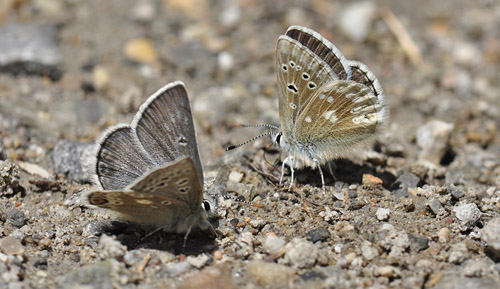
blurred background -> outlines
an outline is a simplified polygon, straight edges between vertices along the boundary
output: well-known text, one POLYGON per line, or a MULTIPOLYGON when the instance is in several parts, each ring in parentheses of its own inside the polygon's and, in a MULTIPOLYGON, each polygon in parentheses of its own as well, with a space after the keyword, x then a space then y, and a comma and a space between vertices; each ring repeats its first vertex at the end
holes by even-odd
POLYGON ((228 134, 229 126, 238 123, 279 123, 274 59, 276 39, 292 24, 307 26, 317 31, 333 42, 348 58, 362 61, 376 74, 386 93, 386 98, 391 107, 390 138, 406 146, 415 136, 415 129, 429 119, 438 119, 454 125, 461 132, 454 137, 462 144, 473 142, 485 147, 493 140, 499 125, 498 66, 500 59, 500 4, 496 1, 426 1, 425 4, 405 1, 271 1, 139 0, 89 1, 67 0, 2 0, 0 7, 0 124, 3 145, 9 158, 32 158, 36 162, 60 139, 88 141, 95 139, 103 128, 118 122, 129 122, 139 106, 148 96, 167 83, 176 80, 183 80, 189 90, 205 163, 226 145, 244 140, 249 132, 234 131, 228 134))
MULTIPOLYGON (((228 163, 233 173, 224 189, 264 205, 258 208, 241 203, 242 209, 227 211, 217 227, 220 234, 213 244, 197 246, 198 238, 188 239, 189 250, 197 250, 208 264, 233 260, 223 280, 249 278, 246 259, 279 258, 260 246, 271 236, 280 243, 277 249, 298 236, 318 253, 309 265, 332 270, 320 276, 340 276, 354 288, 391 284, 396 288, 428 288, 440 280, 443 268, 451 271, 451 283, 467 286, 457 276, 462 269, 471 276, 499 276, 484 253, 478 231, 487 220, 498 215, 500 200, 500 144, 497 136, 500 124, 500 0, 375 1, 179 0, 0 0, 0 211, 0 237, 14 243, 0 242, 0 250, 9 256, 3 281, 38 287, 55 283, 56 276, 75 271, 78 275, 90 263, 109 259, 110 255, 100 255, 99 235, 107 229, 106 217, 77 203, 80 193, 91 180, 94 142, 106 127, 121 122, 129 124, 140 105, 153 93, 170 81, 183 80, 189 92, 205 176, 214 177, 221 163, 228 163), (388 129, 374 145, 344 160, 335 161, 337 179, 327 176, 328 197, 321 193, 318 172, 297 173, 297 191, 280 190, 276 185, 280 170, 267 161, 279 157, 277 151, 262 153, 271 141, 265 138, 226 154, 224 148, 263 132, 256 129, 234 129, 235 124, 279 123, 275 67, 275 41, 292 24, 307 26, 333 42, 347 58, 365 62, 381 83, 391 110, 388 129), (390 218, 395 238, 373 231, 390 218), (453 217, 458 199, 471 209, 459 220, 453 217), (469 269, 460 262, 479 255, 481 264, 469 269), (385 244, 407 240, 393 255, 385 244), (373 268, 390 264, 399 268, 379 272, 373 268), (368 251, 359 251, 369 241, 368 251)), ((186 267, 184 259, 164 251, 133 251, 125 261, 130 274, 129 282, 142 285, 134 264, 142 264, 144 283, 157 279, 171 285, 170 278, 201 267, 186 267)), ((112 234, 137 237, 136 230, 125 224, 112 234)), ((305 283, 321 275, 312 271, 299 277, 305 283)), ((349 288, 332 277, 329 288, 349 288)), ((288 278, 297 280, 302 271, 293 270, 288 278)), ((75 276, 70 273, 60 283, 70 284, 75 276)), ((498 226, 490 234, 498 245, 498 226)), ((302 266, 279 259, 292 267, 302 266)), ((116 248, 118 242, 104 239, 116 248)), ((6 266, 0 261, 0 272, 6 266)), ((277 280, 273 274, 270 285, 277 280)))

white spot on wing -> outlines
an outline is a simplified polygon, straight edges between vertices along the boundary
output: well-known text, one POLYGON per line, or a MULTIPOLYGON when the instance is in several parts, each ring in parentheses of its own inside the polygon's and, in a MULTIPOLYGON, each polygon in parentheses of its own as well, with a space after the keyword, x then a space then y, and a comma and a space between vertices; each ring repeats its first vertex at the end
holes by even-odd
POLYGON ((294 103, 290 103, 290 107, 293 109, 296 109, 296 105, 294 103))
POLYGON ((336 116, 335 110, 331 110, 324 112, 322 116, 326 119, 333 123, 335 123, 338 119, 337 114, 336 116))
POLYGON ((320 100, 324 99, 326 97, 325 94, 320 94, 319 97, 320 100))
POLYGON ((331 96, 327 98, 327 102, 332 103, 333 101, 333 96, 332 98, 331 96))
POLYGON ((313 121, 312 120, 310 116, 307 116, 305 119, 305 121, 309 123, 313 121))

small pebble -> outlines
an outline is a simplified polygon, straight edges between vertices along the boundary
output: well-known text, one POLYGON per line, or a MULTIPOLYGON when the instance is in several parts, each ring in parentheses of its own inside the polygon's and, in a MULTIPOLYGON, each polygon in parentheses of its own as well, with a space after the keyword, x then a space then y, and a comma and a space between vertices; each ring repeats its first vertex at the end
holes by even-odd
POLYGON ((151 40, 146 38, 137 38, 128 41, 125 45, 123 51, 124 55, 130 60, 141 63, 145 64, 149 64, 153 63, 157 61, 157 53, 151 40))
POLYGON ((462 243, 457 243, 452 245, 450 249, 450 254, 448 260, 448 262, 458 265, 465 261, 467 252, 468 250, 465 244, 466 243, 460 242, 462 243))
POLYGON ((9 236, 0 239, 0 251, 7 255, 22 255, 25 251, 24 247, 18 240, 13 237, 9 236))
POLYGON ((310 238, 311 242, 315 243, 319 241, 325 241, 329 239, 331 234, 330 233, 326 228, 317 228, 308 232, 307 234, 310 238))
POLYGON ((219 250, 216 250, 213 252, 213 256, 214 260, 222 260, 223 256, 224 256, 223 252, 219 250))
POLYGON ((487 250, 490 252, 500 260, 500 217, 496 217, 488 222, 482 230, 481 238, 487 245, 487 250))
POLYGON ((450 233, 451 233, 449 229, 445 227, 443 228, 441 228, 437 233, 437 235, 439 242, 444 243, 448 243, 450 239, 450 233))
POLYGON ((188 256, 187 258, 187 262, 194 267, 199 269, 203 267, 209 262, 210 258, 208 255, 204 254, 201 254, 197 256, 188 256))
POLYGON ((285 247, 285 262, 289 264, 295 268, 308 268, 312 267, 315 263, 319 253, 316 246, 310 242, 304 239, 298 238, 294 238, 291 242, 287 243, 285 247))
POLYGON ((191 267, 190 263, 186 261, 181 261, 183 262, 175 263, 169 263, 168 262, 166 271, 168 275, 168 276, 173 277, 180 275, 184 273, 190 269, 191 267))
POLYGON ((291 279, 295 274, 295 270, 289 267, 282 265, 274 263, 266 262, 258 260, 253 260, 248 263, 247 268, 247 273, 250 280, 254 280, 261 286, 266 287, 272 286, 272 288, 287 288, 291 279))
POLYGON ((270 234, 266 236, 266 237, 263 244, 263 248, 265 252, 271 255, 276 255, 281 253, 282 252, 285 245, 285 241, 281 238, 277 236, 270 234))
POLYGON ((235 171, 231 171, 228 178, 229 180, 230 181, 234 183, 240 183, 242 181, 243 177, 243 173, 242 173, 235 171))
POLYGON ((439 165, 442 159, 445 154, 448 147, 448 142, 452 131, 454 127, 453 123, 449 123, 442 121, 436 120, 432 120, 417 129, 416 136, 417 144, 420 149, 419 159, 422 160, 428 161, 436 165, 439 165))
POLYGON ((133 20, 144 22, 149 22, 153 20, 155 16, 157 11, 153 2, 151 1, 136 1, 136 2, 132 7, 130 15, 133 20))
POLYGON ((240 240, 244 243, 248 245, 253 246, 253 236, 251 232, 244 232, 240 234, 240 240))
POLYGON ((124 256, 127 251, 127 250, 126 246, 125 246, 118 241, 117 241, 115 237, 111 237, 107 235, 103 234, 100 238, 98 243, 98 247, 99 257, 104 260, 112 258, 119 259, 123 259, 124 256))
POLYGON ((225 51, 223 51, 219 53, 217 57, 218 64, 221 70, 225 72, 229 71, 233 68, 234 64, 234 60, 232 55, 229 53, 225 51))
POLYGON ((345 8, 343 10, 339 18, 339 23, 340 27, 344 34, 348 37, 354 42, 359 43, 364 42, 368 35, 371 29, 373 28, 372 23, 376 15, 377 11, 377 7, 374 2, 366 1, 361 2, 355 2, 350 4, 345 8))
POLYGON ((379 256, 379 252, 378 251, 371 242, 367 241, 364 241, 362 244, 360 249, 361 249, 362 256, 368 260, 371 260, 379 256))
POLYGON ((26 221, 26 219, 25 214, 21 211, 17 209, 12 209, 8 211, 7 216, 8 221, 14 226, 19 228, 25 225, 26 221))
POLYGON ((261 218, 256 218, 258 219, 250 220, 250 222, 249 222, 252 227, 256 229, 261 229, 266 225, 266 221, 265 220, 261 218))
POLYGON ((476 204, 472 203, 466 203, 464 204, 455 206, 453 209, 454 214, 455 212, 455 217, 459 220, 464 229, 469 229, 476 224, 476 222, 480 219, 482 214, 480 210, 478 208, 476 204))
POLYGON ((375 276, 387 277, 390 278, 400 276, 401 273, 399 269, 393 266, 384 266, 380 267, 377 267, 375 270, 375 276))
POLYGON ((92 72, 92 83, 95 89, 99 91, 107 87, 109 83, 110 79, 110 75, 107 69, 101 66, 95 66, 92 72))
POLYGON ((451 184, 447 184, 444 186, 448 189, 447 190, 451 195, 454 199, 458 200, 463 197, 464 197, 465 194, 464 191, 456 187, 455 185, 451 184))
POLYGON ((363 174, 362 179, 362 184, 368 186, 379 186, 383 184, 383 182, 381 179, 370 174, 363 174))
POLYGON ((439 217, 445 216, 447 213, 447 212, 442 205, 438 198, 433 197, 428 200, 427 205, 434 214, 435 215, 439 217))
POLYGON ((384 208, 378 208, 376 212, 376 216, 379 221, 384 221, 389 219, 391 213, 390 209, 384 208))
POLYGON ((411 173, 404 173, 398 177, 394 183, 393 187, 395 195, 397 196, 404 197, 408 197, 409 195, 408 189, 417 187, 420 182, 421 181, 419 177, 411 173))

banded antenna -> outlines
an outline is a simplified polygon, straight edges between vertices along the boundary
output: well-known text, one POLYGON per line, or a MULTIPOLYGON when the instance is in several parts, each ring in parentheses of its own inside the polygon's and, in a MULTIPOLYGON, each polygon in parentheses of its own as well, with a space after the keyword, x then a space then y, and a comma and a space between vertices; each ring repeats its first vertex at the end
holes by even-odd
MULTIPOLYGON (((270 131, 252 138, 246 141, 236 145, 228 146, 225 151, 229 151, 245 145, 260 138, 271 134, 275 132, 271 130, 270 131)), ((279 131, 279 127, 274 125, 268 124, 260 124, 248 125, 238 124, 240 125, 235 125, 235 127, 245 128, 264 127, 278 131, 279 131)))

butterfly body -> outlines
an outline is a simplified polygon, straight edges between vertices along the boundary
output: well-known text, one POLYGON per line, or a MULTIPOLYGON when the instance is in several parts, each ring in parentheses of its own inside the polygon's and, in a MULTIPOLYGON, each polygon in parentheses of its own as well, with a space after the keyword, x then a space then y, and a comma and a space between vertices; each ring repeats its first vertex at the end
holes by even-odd
POLYGON ((197 228, 215 233, 208 220, 206 211, 202 208, 203 194, 203 174, 199 156, 189 102, 183 82, 176 81, 167 85, 149 98, 141 107, 130 125, 121 124, 108 128, 97 142, 95 170, 95 183, 99 189, 85 193, 84 200, 91 206, 106 209, 121 218, 145 225, 160 227, 167 232, 188 233, 193 229, 197 228))
POLYGON ((386 123, 388 111, 381 86, 375 76, 363 63, 346 59, 335 46, 315 31, 301 26, 291 26, 284 35, 278 38, 276 53, 276 65, 279 97, 280 131, 274 135, 274 141, 282 148, 283 166, 288 163, 292 170, 292 185, 293 181, 293 168, 300 168, 307 166, 320 169, 324 189, 323 175, 320 166, 371 140, 386 123))

